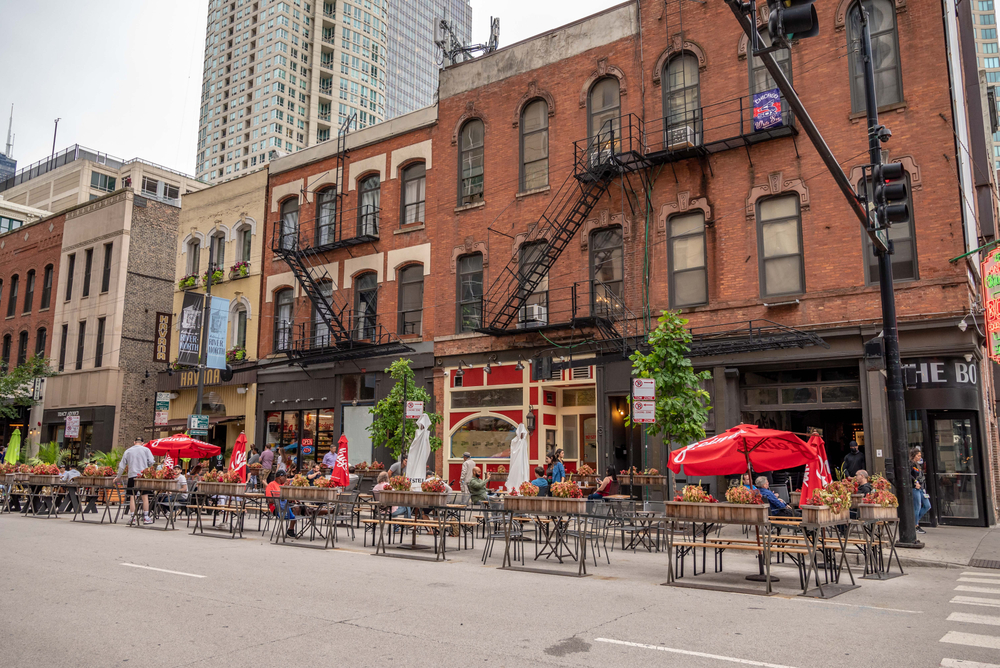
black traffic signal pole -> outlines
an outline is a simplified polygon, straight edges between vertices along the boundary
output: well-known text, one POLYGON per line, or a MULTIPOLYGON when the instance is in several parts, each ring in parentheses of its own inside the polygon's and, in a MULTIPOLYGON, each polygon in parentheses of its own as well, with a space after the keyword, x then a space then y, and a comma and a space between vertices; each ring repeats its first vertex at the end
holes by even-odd
MULTIPOLYGON (((887 403, 893 458, 893 468, 900 505, 900 546, 923 547, 922 543, 916 541, 911 487, 909 478, 903 397, 903 387, 896 322, 891 266, 886 250, 869 221, 868 207, 862 204, 849 180, 803 105, 796 92, 769 52, 754 53, 761 40, 755 25, 744 12, 744 7, 740 0, 725 0, 749 39, 748 57, 758 56, 769 73, 844 195, 851 209, 859 220, 863 230, 871 238, 873 245, 879 252, 880 284, 887 373, 887 403)), ((866 101, 869 124, 869 142, 873 160, 881 161, 880 143, 874 128, 877 123, 870 36, 865 17, 863 44, 865 63, 866 101)), ((755 14, 757 6, 751 1, 747 6, 751 14, 755 14)))

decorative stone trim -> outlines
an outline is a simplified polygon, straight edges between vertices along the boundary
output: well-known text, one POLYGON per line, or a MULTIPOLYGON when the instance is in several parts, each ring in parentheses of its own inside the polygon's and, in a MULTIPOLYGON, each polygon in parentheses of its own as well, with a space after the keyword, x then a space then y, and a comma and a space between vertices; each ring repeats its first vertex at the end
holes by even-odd
POLYGON ((303 186, 303 179, 298 179, 290 182, 274 186, 271 190, 271 213, 279 213, 281 203, 285 200, 294 195, 297 202, 302 203, 301 193, 303 186))
MULTIPOLYGON (((897 162, 902 164, 904 171, 910 176, 910 184, 911 190, 921 190, 922 186, 920 168, 915 162, 912 155, 905 155, 898 158, 890 158, 887 162, 897 162)), ((852 168, 849 176, 852 186, 856 186, 861 181, 863 173, 863 166, 857 165, 852 168)))
MULTIPOLYGON (((512 257, 517 257, 520 247, 528 242, 528 237, 536 231, 533 229, 528 232, 521 233, 514 236, 512 247, 512 257)), ((551 229, 548 228, 543 230, 530 240, 530 243, 544 240, 547 242, 551 242, 551 229)))
POLYGON ((484 207, 486 203, 485 200, 479 200, 481 201, 468 204, 458 206, 454 209, 454 213, 460 213, 466 211, 480 208, 484 207))
POLYGON ((598 61, 597 68, 585 81, 581 89, 579 104, 580 108, 586 108, 590 91, 594 83, 598 80, 607 76, 612 76, 618 80, 620 91, 620 96, 625 96, 627 91, 625 73, 619 68, 613 65, 609 65, 607 58, 603 58, 598 61))
POLYGON ((689 41, 682 41, 682 34, 677 34, 672 37, 669 45, 661 54, 655 63, 652 75, 652 83, 657 86, 661 84, 661 76, 664 68, 668 61, 672 58, 686 52, 697 57, 699 65, 699 70, 705 70, 707 66, 707 58, 705 52, 697 43, 689 41))
POLYGON ((549 92, 538 88, 535 81, 529 82, 528 90, 521 98, 515 106, 512 122, 513 127, 519 127, 519 123, 521 115, 525 106, 536 99, 542 99, 546 102, 548 109, 548 118, 554 117, 555 111, 555 99, 549 92))
POLYGON ((581 228, 581 250, 586 251, 589 246, 589 238, 592 231, 606 227, 621 226, 624 239, 631 239, 631 229, 632 219, 621 213, 617 213, 612 215, 608 209, 604 209, 598 212, 598 217, 586 220, 581 228))
MULTIPOLYGON (((745 33, 741 33, 738 42, 737 54, 739 60, 745 60, 747 57, 747 53, 749 38, 745 33)), ((758 15, 756 18, 756 25, 759 29, 763 24, 766 24, 769 16, 769 7, 765 4, 761 4, 758 8, 758 15)))
POLYGON ((657 219, 657 229, 658 233, 666 234, 666 222, 672 216, 694 210, 702 210, 707 226, 712 219, 712 211, 707 198, 701 198, 691 199, 689 190, 678 193, 676 202, 672 202, 664 203, 661 207, 657 219))
POLYGON ((66 221, 74 219, 127 200, 133 200, 133 192, 130 190, 124 190, 113 196, 101 198, 100 200, 77 209, 75 209, 66 213, 66 221))
MULTIPOLYGON (((851 5, 859 0, 841 0, 836 10, 834 23, 835 31, 844 31, 846 27, 846 15, 851 5)), ((906 10, 906 0, 893 0, 896 13, 901 13, 906 10)))
POLYGON ((775 172, 768 175, 768 182, 763 185, 753 186, 748 195, 746 203, 746 217, 751 218, 755 216, 755 206, 757 201, 763 198, 788 192, 796 192, 799 196, 801 210, 807 210, 809 206, 809 193, 808 188, 802 179, 784 180, 782 172, 775 172))
POLYGON ((483 260, 483 268, 488 267, 488 245, 484 242, 478 242, 474 241, 473 236, 468 236, 465 240, 463 245, 454 247, 451 259, 451 274, 457 274, 457 261, 460 256, 475 253, 481 253, 483 260))
POLYGON ((478 119, 482 121, 484 126, 484 140, 489 131, 489 125, 481 112, 475 109, 474 102, 470 101, 466 103, 466 110, 460 117, 457 122, 452 136, 451 145, 458 146, 458 139, 463 126, 470 120, 474 119, 478 119))

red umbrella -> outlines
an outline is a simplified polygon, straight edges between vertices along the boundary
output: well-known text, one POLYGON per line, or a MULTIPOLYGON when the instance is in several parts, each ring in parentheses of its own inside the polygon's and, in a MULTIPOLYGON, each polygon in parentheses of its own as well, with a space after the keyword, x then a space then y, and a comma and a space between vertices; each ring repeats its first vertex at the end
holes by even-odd
POLYGON ((187 458, 205 458, 213 456, 218 456, 221 452, 221 447, 197 440, 185 434, 179 434, 165 438, 153 440, 146 444, 154 455, 160 456, 170 454, 174 459, 187 458))
POLYGON ((816 460, 817 455, 814 442, 807 443, 791 432, 761 428, 753 425, 741 424, 715 436, 687 446, 671 453, 668 467, 675 473, 679 473, 682 465, 686 475, 729 475, 745 473, 751 468, 755 471, 770 471, 801 466, 816 460))

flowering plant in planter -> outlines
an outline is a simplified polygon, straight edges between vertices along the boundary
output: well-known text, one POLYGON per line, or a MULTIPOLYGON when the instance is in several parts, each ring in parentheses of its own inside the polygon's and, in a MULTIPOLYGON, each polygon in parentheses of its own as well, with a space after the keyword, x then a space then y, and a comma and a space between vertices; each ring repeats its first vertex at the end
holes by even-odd
POLYGON ((115 472, 113 468, 109 466, 99 466, 92 464, 85 467, 82 473, 83 477, 110 477, 115 475, 115 472))
POLYGON ((834 513, 838 514, 851 507, 851 493, 850 488, 836 481, 828 485, 822 490, 818 489, 814 491, 807 505, 821 506, 825 505, 830 507, 834 513))
POLYGON ((376 461, 374 461, 368 466, 369 470, 376 470, 380 471, 384 469, 384 464, 380 462, 376 461))
POLYGON ((355 465, 355 470, 356 472, 360 472, 367 471, 369 467, 368 462, 364 461, 360 463, 355 465))
POLYGON ((146 468, 139 473, 137 477, 144 479, 156 479, 156 470, 154 465, 146 468))
POLYGON ((176 480, 180 474, 180 470, 176 468, 169 468, 165 467, 155 471, 154 475, 155 479, 162 480, 176 480))
POLYGON ((699 485, 687 485, 682 489, 680 493, 675 496, 674 501, 709 503, 717 503, 716 499, 699 485))
POLYGON ((898 507, 898 499, 892 492, 885 490, 876 490, 864 496, 862 502, 865 504, 871 504, 886 508, 894 508, 898 507))
POLYGON ((659 473, 658 469, 652 468, 648 468, 643 471, 644 476, 645 475, 649 475, 654 476, 659 475, 659 473))
POLYGON ((239 474, 234 471, 219 471, 214 469, 203 477, 203 481, 207 482, 228 483, 238 483, 242 482, 239 474))
POLYGON ((410 491, 411 487, 411 482, 409 478, 404 476, 392 476, 389 481, 389 489, 393 491, 410 491))
POLYGON ((314 481, 313 485, 318 488, 326 488, 328 489, 338 487, 338 486, 332 479, 328 478, 320 477, 314 481))
MULTIPOLYGON (((219 283, 224 280, 224 273, 222 269, 217 269, 212 271, 211 278, 213 284, 219 283)), ((202 274, 202 280, 206 285, 208 281, 209 272, 207 271, 202 274)))
POLYGON ((742 485, 737 485, 726 490, 725 497, 727 502, 737 504, 763 504, 764 502, 762 495, 758 490, 752 490, 742 485))
POLYGON ((497 469, 497 473, 500 474, 506 474, 507 472, 507 468, 503 465, 499 465, 497 469))
POLYGON ((12 463, 0 463, 0 475, 4 475, 14 473, 16 469, 16 465, 12 463))
POLYGON ((255 462, 255 463, 248 465, 248 470, 256 472, 262 471, 263 467, 259 462, 255 462))
POLYGON ((248 357, 245 347, 241 346, 236 346, 227 351, 226 358, 227 362, 241 362, 247 359, 248 357))
POLYGON ((588 465, 584 464, 579 466, 577 470, 577 474, 582 476, 591 475, 595 475, 595 470, 588 465))
POLYGON ((870 482, 871 485, 874 490, 881 491, 891 492, 892 486, 888 479, 881 474, 876 473, 871 477, 870 482))
POLYGON ((21 473, 30 474, 33 468, 26 464, 22 464, 17 466, 16 472, 21 473))
POLYGON ((194 274, 186 276, 179 281, 178 285, 180 289, 184 290, 196 287, 198 282, 198 276, 194 274))
POLYGON ((33 475, 60 475, 59 467, 54 464, 39 464, 31 468, 30 473, 33 475))
POLYGON ((300 474, 296 474, 292 479, 289 484, 290 486, 295 487, 310 487, 310 482, 305 476, 300 474))
POLYGON ((445 493, 448 489, 443 480, 436 477, 435 478, 431 478, 421 483, 421 490, 425 492, 434 493, 445 493))
POLYGON ((554 483, 551 487, 551 496, 559 498, 574 498, 578 499, 583 497, 582 491, 578 483, 569 481, 564 482, 554 483))
POLYGON ((520 496, 529 497, 536 497, 539 492, 539 488, 531 483, 529 482, 523 482, 516 491, 520 496))
POLYGON ((838 481, 836 481, 849 490, 850 493, 856 493, 858 485, 857 480, 853 477, 848 477, 838 481))
POLYGON ((232 278, 241 277, 245 277, 249 275, 250 265, 249 261, 240 261, 230 267, 230 275, 232 278))

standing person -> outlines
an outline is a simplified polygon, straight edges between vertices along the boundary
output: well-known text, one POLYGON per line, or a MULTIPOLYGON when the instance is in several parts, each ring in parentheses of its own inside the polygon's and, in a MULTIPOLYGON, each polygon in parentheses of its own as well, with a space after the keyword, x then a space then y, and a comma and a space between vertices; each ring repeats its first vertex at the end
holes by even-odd
POLYGON ((262 466, 261 476, 265 482, 271 482, 273 479, 272 475, 275 455, 274 444, 269 448, 266 447, 260 458, 260 462, 262 466))
POLYGON ((248 466, 259 462, 260 458, 259 452, 255 445, 251 445, 250 450, 251 454, 247 463, 248 466))
POLYGON ((562 460, 563 456, 563 449, 555 450, 553 469, 552 470, 552 482, 555 483, 562 482, 566 477, 565 467, 562 460))
MULTIPOLYGON (((135 489, 135 479, 144 469, 154 464, 155 460, 150 450, 146 447, 141 439, 136 438, 132 446, 125 451, 120 462, 115 481, 119 482, 127 469, 127 493, 129 497, 130 515, 129 525, 136 520, 136 511, 135 494, 140 491, 135 489)), ((153 521, 149 514, 149 502, 148 495, 144 491, 141 495, 143 510, 143 524, 152 524, 153 521)))
POLYGON ((471 454, 468 452, 463 452, 463 461, 460 478, 460 488, 463 493, 469 493, 468 482, 473 476, 473 470, 475 467, 475 462, 471 458, 471 454))
POLYGON ((545 456, 544 476, 550 485, 552 481, 552 471, 554 459, 554 455, 550 453, 545 456))
POLYGON ((328 470, 332 471, 336 464, 336 451, 331 448, 324 456, 322 462, 323 467, 328 470))
POLYGON ((849 444, 849 453, 845 456, 843 464, 846 471, 846 477, 854 477, 861 470, 865 468, 866 464, 864 453, 859 452, 859 446, 856 440, 852 440, 849 444))
POLYGON ((910 475, 913 489, 912 490, 915 519, 916 532, 920 534, 927 533, 919 525, 920 521, 925 514, 930 510, 931 506, 926 490, 926 484, 923 466, 924 462, 922 452, 919 448, 915 448, 911 450, 910 461, 910 475))

